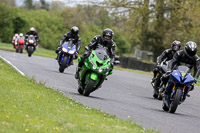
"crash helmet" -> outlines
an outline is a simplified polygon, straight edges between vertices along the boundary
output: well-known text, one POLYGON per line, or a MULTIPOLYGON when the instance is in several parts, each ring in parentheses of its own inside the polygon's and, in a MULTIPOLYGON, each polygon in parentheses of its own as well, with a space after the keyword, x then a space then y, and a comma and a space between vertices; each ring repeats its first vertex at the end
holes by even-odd
POLYGON ((17 33, 16 32, 15 37, 18 37, 20 35, 17 33))
POLYGON ((23 33, 20 33, 19 36, 22 37, 23 37, 23 33))
POLYGON ((187 56, 192 57, 195 55, 196 55, 197 51, 197 44, 195 42, 191 41, 187 42, 185 46, 184 51, 187 56))
POLYGON ((108 28, 107 28, 105 29, 104 29, 102 33, 102 37, 103 41, 110 42, 112 39, 114 34, 113 30, 112 30, 108 28))
POLYGON ((175 52, 179 50, 180 50, 181 46, 181 42, 176 40, 174 41, 173 41, 171 45, 171 49, 175 52), (178 47, 175 47, 176 46, 178 47))
POLYGON ((77 36, 79 31, 79 28, 77 26, 73 26, 71 29, 71 32, 72 36, 77 36))
POLYGON ((34 33, 35 32, 35 28, 33 27, 31 27, 30 30, 31 33, 34 33))

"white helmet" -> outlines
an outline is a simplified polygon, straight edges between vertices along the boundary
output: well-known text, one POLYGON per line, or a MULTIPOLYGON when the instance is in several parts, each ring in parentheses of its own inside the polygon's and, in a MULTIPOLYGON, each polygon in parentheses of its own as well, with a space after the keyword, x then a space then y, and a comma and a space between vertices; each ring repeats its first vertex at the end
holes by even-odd
POLYGON ((18 37, 20 35, 17 33, 16 32, 15 37, 18 37))
POLYGON ((30 32, 35 32, 35 28, 33 27, 31 27, 30 30, 30 32))
POLYGON ((20 33, 19 36, 22 37, 23 37, 23 33, 20 33))

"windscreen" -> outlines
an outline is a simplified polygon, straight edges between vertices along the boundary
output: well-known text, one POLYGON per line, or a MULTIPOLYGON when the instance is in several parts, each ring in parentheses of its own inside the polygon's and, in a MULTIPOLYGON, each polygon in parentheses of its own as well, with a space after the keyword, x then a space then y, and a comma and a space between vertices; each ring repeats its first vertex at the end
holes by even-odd
POLYGON ((107 50, 104 48, 97 48, 95 51, 98 58, 103 61, 103 60, 107 60, 105 59, 109 58, 108 53, 107 55, 107 50))
POLYGON ((64 42, 66 43, 68 47, 73 47, 74 45, 73 40, 68 40, 70 41, 64 42))
POLYGON ((190 69, 186 66, 179 66, 178 69, 179 72, 182 73, 186 73, 190 72, 190 69))
POLYGON ((36 38, 32 35, 31 34, 28 38, 28 39, 33 40, 36 38))

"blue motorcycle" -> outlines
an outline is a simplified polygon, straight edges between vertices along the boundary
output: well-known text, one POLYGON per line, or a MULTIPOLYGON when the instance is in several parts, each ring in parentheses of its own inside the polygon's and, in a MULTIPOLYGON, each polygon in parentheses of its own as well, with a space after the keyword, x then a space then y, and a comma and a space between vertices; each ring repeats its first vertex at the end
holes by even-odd
POLYGON ((169 111, 171 113, 175 113, 176 110, 179 104, 181 104, 185 99, 187 95, 187 94, 191 87, 194 83, 194 79, 191 75, 190 70, 188 67, 184 66, 179 66, 177 70, 174 70, 170 76, 170 78, 167 85, 165 94, 164 95, 162 107, 164 111, 169 111))
POLYGON ((59 53, 58 62, 59 66, 59 70, 62 74, 64 72, 65 68, 69 67, 72 63, 73 61, 73 59, 75 55, 76 50, 76 46, 73 42, 73 40, 70 40, 66 42, 62 45, 62 49, 59 53))

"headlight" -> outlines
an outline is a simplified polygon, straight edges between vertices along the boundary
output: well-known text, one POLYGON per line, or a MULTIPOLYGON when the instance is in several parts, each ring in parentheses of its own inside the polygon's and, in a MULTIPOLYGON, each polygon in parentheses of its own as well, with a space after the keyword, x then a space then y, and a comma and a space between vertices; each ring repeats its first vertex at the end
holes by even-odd
POLYGON ((33 40, 29 40, 29 43, 34 43, 34 41, 33 40))
POLYGON ((67 53, 72 54, 76 53, 75 52, 74 50, 71 50, 67 53))
POLYGON ((68 50, 67 49, 63 47, 62 50, 63 51, 67 53, 68 50))
POLYGON ((96 69, 96 67, 97 66, 93 65, 93 69, 96 69))
POLYGON ((93 63, 91 59, 89 61, 93 68, 94 69, 96 69, 96 67, 93 63))
POLYGON ((101 73, 103 71, 100 67, 99 72, 101 73))

